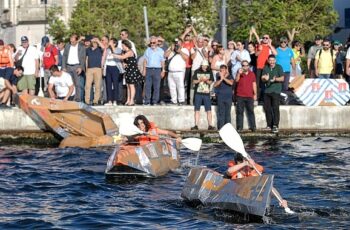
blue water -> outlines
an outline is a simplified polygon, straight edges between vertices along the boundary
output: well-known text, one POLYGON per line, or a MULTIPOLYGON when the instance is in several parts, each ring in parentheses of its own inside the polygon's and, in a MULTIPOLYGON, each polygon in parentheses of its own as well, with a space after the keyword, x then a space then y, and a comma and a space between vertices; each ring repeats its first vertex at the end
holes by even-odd
MULTIPOLYGON (((261 223, 242 222, 225 213, 205 207, 193 207, 184 203, 180 196, 183 184, 191 166, 195 160, 195 153, 182 148, 183 166, 177 171, 160 178, 135 181, 121 181, 117 182, 106 180, 104 173, 105 165, 111 149, 83 149, 75 148, 61 149, 53 148, 44 150, 23 146, 0 146, 0 229, 16 229, 20 228, 35 229, 156 229, 231 229, 235 228, 244 229, 347 229, 350 225, 350 138, 330 137, 258 140, 253 142, 245 142, 247 150, 256 161, 265 167, 266 173, 275 174, 275 185, 297 215, 286 215, 273 198, 272 206, 274 206, 272 214, 261 223)), ((233 152, 223 144, 204 144, 200 155, 199 164, 209 167, 221 172, 225 170, 226 162, 233 157, 233 152)))

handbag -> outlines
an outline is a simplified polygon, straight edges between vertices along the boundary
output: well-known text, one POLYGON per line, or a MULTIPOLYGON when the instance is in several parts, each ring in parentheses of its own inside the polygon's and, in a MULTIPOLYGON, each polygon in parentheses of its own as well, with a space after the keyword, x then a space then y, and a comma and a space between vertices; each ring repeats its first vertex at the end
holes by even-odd
POLYGON ((22 66, 23 61, 24 57, 25 56, 27 51, 29 47, 25 50, 25 52, 21 58, 15 62, 15 66, 16 68, 20 66, 22 66))

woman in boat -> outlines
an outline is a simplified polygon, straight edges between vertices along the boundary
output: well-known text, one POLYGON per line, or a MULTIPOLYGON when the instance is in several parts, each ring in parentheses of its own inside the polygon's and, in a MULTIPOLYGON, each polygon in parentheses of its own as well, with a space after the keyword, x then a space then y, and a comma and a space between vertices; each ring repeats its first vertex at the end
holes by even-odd
POLYGON ((156 124, 152 122, 148 121, 148 119, 143 115, 139 115, 135 118, 134 123, 134 125, 138 127, 143 132, 147 133, 147 135, 143 135, 137 136, 134 138, 139 141, 140 145, 147 144, 147 143, 159 140, 159 135, 166 135, 176 139, 179 143, 181 141, 181 137, 177 135, 177 134, 173 132, 168 130, 164 130, 157 128, 156 124))
POLYGON ((235 161, 230 161, 228 165, 229 167, 227 170, 226 174, 232 179, 237 179, 252 176, 259 176, 259 174, 254 168, 252 165, 256 165, 254 166, 261 172, 263 172, 264 168, 260 165, 254 162, 254 160, 250 159, 248 161, 243 159, 242 155, 238 155, 235 159, 235 161))
MULTIPOLYGON (((237 179, 247 177, 254 176, 258 176, 263 172, 264 168, 264 167, 256 163, 255 163, 253 159, 245 160, 243 159, 242 155, 237 155, 234 161, 230 161, 228 164, 229 169, 228 167, 226 174, 229 178, 233 179, 237 179), (260 173, 260 174, 254 169, 253 165, 255 165, 255 167, 260 173)), ((288 204, 286 200, 282 200, 282 202, 280 202, 280 206, 284 207, 284 208, 288 207, 288 204)), ((278 193, 278 191, 273 188, 274 192, 278 193)))

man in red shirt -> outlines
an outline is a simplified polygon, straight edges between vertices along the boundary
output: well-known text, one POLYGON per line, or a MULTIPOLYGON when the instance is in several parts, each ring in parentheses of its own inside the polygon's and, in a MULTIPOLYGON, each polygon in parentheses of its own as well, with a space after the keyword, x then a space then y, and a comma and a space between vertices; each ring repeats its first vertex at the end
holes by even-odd
MULTIPOLYGON (((275 48, 272 44, 272 40, 270 39, 269 35, 265 34, 260 41, 261 41, 259 45, 255 54, 257 57, 257 70, 256 75, 257 93, 259 101, 262 102, 263 100, 263 96, 264 84, 260 83, 262 72, 267 62, 269 55, 272 54, 277 55, 277 52, 275 48), (259 91, 262 90, 262 92, 259 91)), ((251 31, 255 36, 257 40, 258 41, 259 41, 259 37, 255 29, 253 28, 252 27, 251 31)))
POLYGON ((236 97, 237 101, 236 108, 236 127, 239 132, 243 129, 243 119, 244 109, 248 110, 247 111, 249 129, 254 132, 256 131, 256 127, 254 109, 254 100, 257 100, 257 90, 256 77, 254 73, 249 69, 249 65, 248 61, 244 60, 241 63, 242 67, 237 73, 235 80, 237 85, 236 92, 236 97))
MULTIPOLYGON (((191 24, 188 24, 184 32, 180 37, 183 41, 182 46, 184 48, 186 48, 190 54, 193 47, 194 49, 197 36, 197 32, 191 24), (192 31, 194 36, 195 37, 191 38, 190 33, 192 31)), ((185 86, 186 97, 186 101, 188 105, 193 104, 193 99, 191 102, 191 96, 192 77, 192 73, 191 69, 192 67, 192 61, 191 57, 189 57, 186 62, 186 69, 184 82, 185 86)))
POLYGON ((43 91, 46 92, 47 92, 48 88, 48 84, 49 78, 51 75, 50 70, 51 66, 56 65, 58 65, 59 60, 58 53, 59 52, 57 48, 52 44, 51 44, 49 39, 47 36, 43 36, 42 39, 41 45, 43 50, 42 62, 42 66, 44 70, 44 78, 43 91))

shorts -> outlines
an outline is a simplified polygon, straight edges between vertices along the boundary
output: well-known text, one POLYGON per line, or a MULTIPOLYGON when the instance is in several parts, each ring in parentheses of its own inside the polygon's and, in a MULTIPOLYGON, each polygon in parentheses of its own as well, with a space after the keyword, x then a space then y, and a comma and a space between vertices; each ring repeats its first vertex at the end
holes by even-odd
POLYGON ((0 76, 0 90, 4 89, 5 87, 5 79, 4 78, 0 76))
POLYGON ((36 79, 35 75, 23 75, 18 81, 17 83, 17 87, 19 91, 21 91, 27 89, 31 90, 35 90, 36 79))
POLYGON ((195 111, 200 111, 200 107, 203 103, 204 104, 205 110, 206 112, 211 111, 211 104, 210 95, 208 94, 195 94, 194 105, 195 111))

